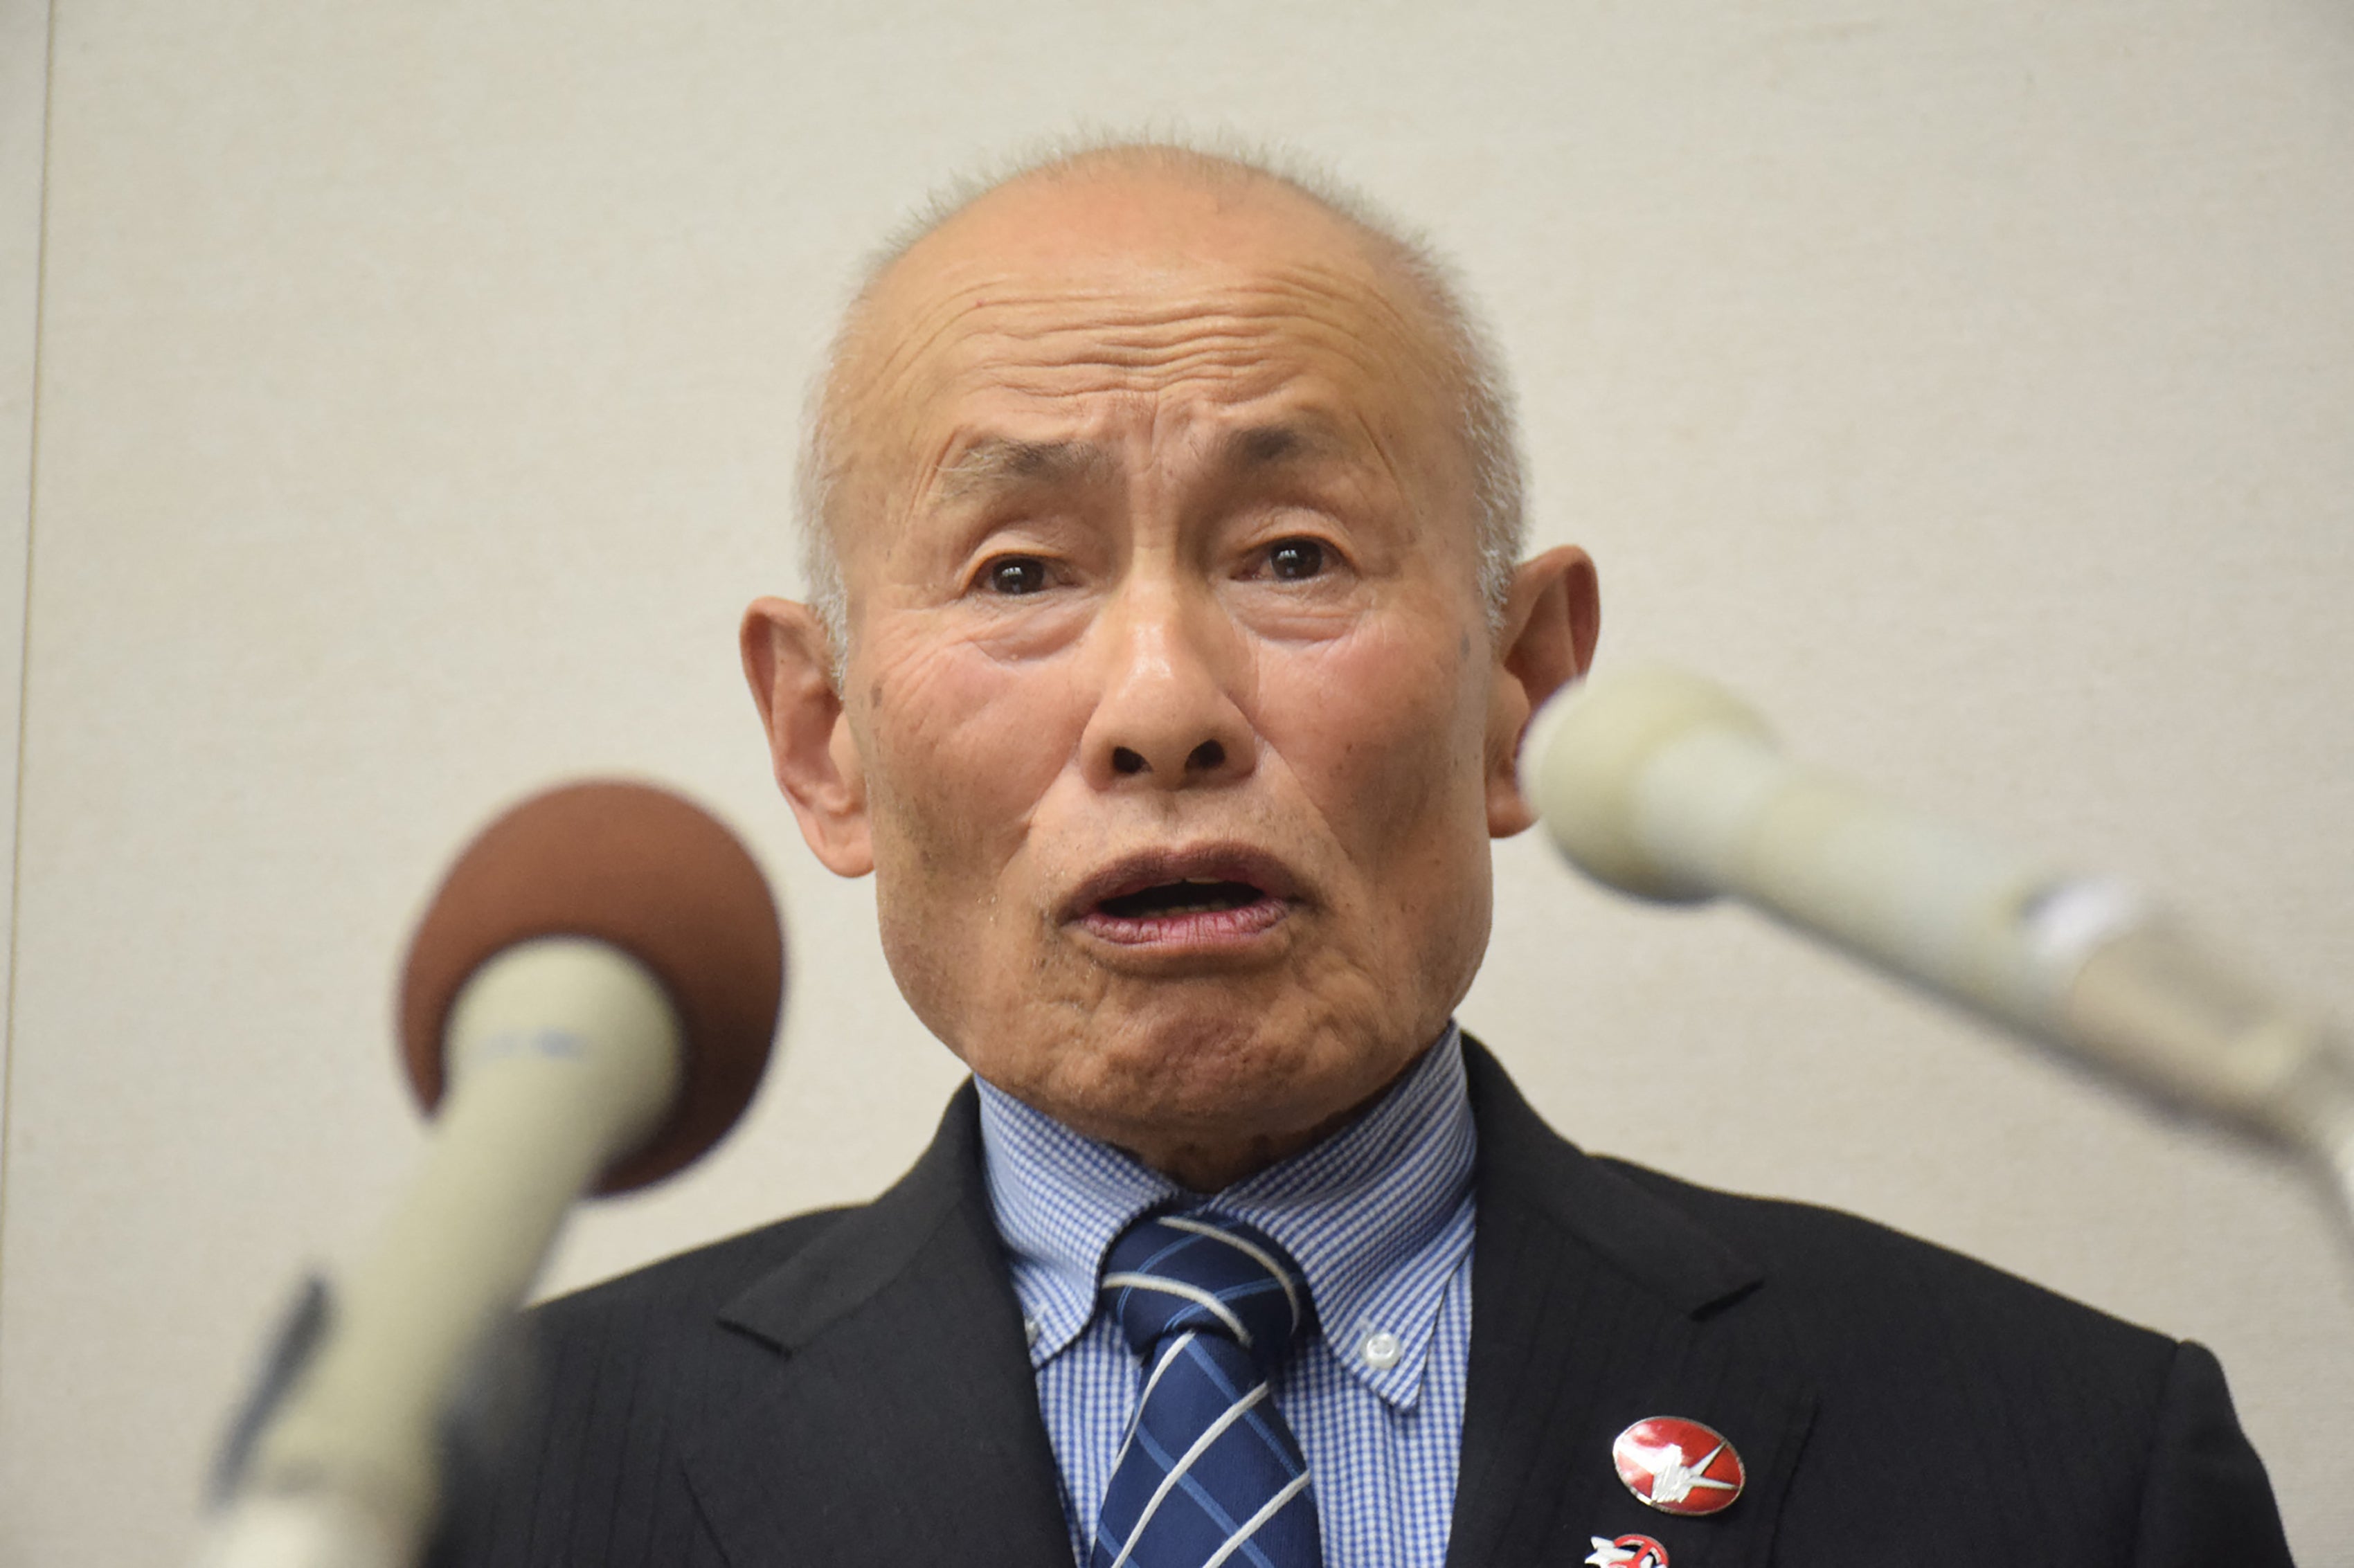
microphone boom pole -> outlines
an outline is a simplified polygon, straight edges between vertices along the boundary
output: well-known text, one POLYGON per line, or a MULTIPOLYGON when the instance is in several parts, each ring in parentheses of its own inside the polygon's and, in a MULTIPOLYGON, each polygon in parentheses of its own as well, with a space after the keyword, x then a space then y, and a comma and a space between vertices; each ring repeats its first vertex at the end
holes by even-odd
POLYGON ((2115 881, 2067 875, 1970 832, 1919 815, 1780 753, 1761 716, 1722 686, 1680 670, 1649 668, 1588 682, 1554 697, 1532 720, 1522 757, 1522 785, 1560 852, 1588 876, 1625 894, 1687 903, 1729 895, 2130 1088, 2171 1112, 2193 1114, 2302 1159, 2322 1177, 2354 1237, 2354 1048, 2320 1013, 2285 1001, 2223 962, 2115 881))

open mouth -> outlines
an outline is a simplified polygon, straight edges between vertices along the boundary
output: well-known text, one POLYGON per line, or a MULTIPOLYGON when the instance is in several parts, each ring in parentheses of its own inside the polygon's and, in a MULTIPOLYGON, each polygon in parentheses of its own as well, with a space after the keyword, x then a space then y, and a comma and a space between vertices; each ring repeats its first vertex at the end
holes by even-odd
POLYGON ((1076 893, 1069 910, 1076 925, 1103 940, 1133 948, 1213 949, 1247 943, 1284 921, 1299 893, 1295 877, 1272 857, 1240 845, 1202 845, 1189 849, 1129 856, 1102 870, 1076 893))
POLYGON ((1243 882, 1213 878, 1187 878, 1162 884, 1102 900, 1097 908, 1116 918, 1143 920, 1231 911, 1265 900, 1268 895, 1257 886, 1243 882))

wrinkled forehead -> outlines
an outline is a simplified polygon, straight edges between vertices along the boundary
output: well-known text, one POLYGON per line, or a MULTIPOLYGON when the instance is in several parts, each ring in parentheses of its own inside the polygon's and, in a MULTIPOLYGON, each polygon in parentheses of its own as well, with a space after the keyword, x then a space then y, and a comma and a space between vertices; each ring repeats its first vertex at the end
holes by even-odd
POLYGON ((1300 194, 1275 183, 1099 175, 1017 185, 991 193, 924 238, 883 274, 862 303, 829 398, 836 447, 874 500, 907 493, 975 440, 1105 439, 1121 423, 1198 445, 1275 420, 1367 447, 1415 484, 1468 483, 1457 440, 1458 370, 1417 285, 1377 239, 1300 194))

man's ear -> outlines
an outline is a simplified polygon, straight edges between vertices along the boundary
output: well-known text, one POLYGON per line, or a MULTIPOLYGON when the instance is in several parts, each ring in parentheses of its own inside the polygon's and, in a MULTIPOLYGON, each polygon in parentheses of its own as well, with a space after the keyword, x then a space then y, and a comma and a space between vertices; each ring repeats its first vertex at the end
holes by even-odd
POLYGON ((846 877, 866 874, 874 866, 862 758, 832 679, 831 644, 822 620, 808 606, 775 598, 761 598, 748 609, 739 634, 743 669, 768 735, 775 779, 792 808, 808 846, 831 871, 846 877))
POLYGON ((1508 597, 1491 691, 1486 761, 1488 815, 1491 837, 1511 836, 1532 825, 1536 815, 1519 792, 1517 775, 1518 752, 1532 714, 1553 693, 1585 672, 1591 662, 1599 630, 1598 587, 1594 565, 1583 549, 1565 546, 1550 550, 1517 567, 1508 597))

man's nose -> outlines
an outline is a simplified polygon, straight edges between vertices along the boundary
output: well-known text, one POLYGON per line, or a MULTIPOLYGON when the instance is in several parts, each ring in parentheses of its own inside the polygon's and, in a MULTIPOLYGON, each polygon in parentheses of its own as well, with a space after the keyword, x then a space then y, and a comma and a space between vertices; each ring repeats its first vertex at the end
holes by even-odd
POLYGON ((1094 630, 1103 641, 1100 694, 1082 739, 1083 761, 1090 783, 1100 789, 1140 788, 1167 789, 1227 781, 1247 775, 1254 764, 1254 735, 1236 697, 1246 658, 1234 628, 1224 623, 1213 606, 1189 601, 1180 593, 1148 589, 1122 594, 1094 630))

